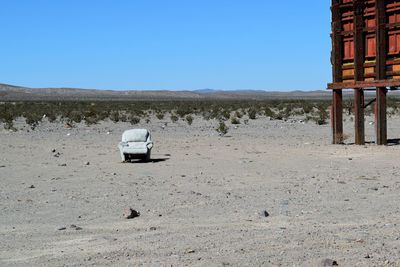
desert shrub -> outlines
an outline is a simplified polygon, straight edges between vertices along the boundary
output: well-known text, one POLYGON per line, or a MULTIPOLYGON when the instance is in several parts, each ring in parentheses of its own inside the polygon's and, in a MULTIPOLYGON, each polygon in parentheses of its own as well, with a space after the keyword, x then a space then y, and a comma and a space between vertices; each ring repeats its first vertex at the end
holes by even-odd
POLYGON ((13 123, 14 119, 11 115, 7 115, 3 117, 1 121, 4 123, 4 127, 6 130, 15 129, 13 123))
POLYGON ((119 117, 120 121, 123 122, 127 122, 128 118, 129 117, 125 114, 120 114, 119 117))
POLYGON ((187 123, 189 124, 187 125, 192 125, 193 121, 193 117, 191 115, 187 115, 185 118, 187 123))
POLYGON ((102 111, 98 113, 97 112, 97 116, 99 121, 102 120, 106 120, 108 117, 109 119, 110 113, 109 111, 102 111))
POLYGON ((81 111, 75 110, 71 111, 67 114, 67 121, 72 122, 79 123, 81 122, 83 118, 83 113, 82 115, 81 111))
POLYGON ((131 114, 129 117, 129 122, 133 125, 140 123, 140 118, 131 114))
POLYGON ((276 120, 282 120, 284 119, 286 114, 282 111, 279 111, 279 112, 273 115, 272 118, 276 120))
POLYGON ((47 115, 47 120, 51 123, 55 122, 57 120, 57 116, 56 114, 51 112, 52 113, 47 114, 46 117, 47 115))
POLYGON ((228 120, 230 117, 230 111, 226 110, 222 110, 221 113, 222 116, 221 119, 228 120))
POLYGON ((171 121, 173 122, 177 122, 179 119, 177 116, 172 114, 170 117, 171 121))
POLYGON ((349 100, 345 100, 347 101, 343 101, 343 108, 348 116, 350 116, 352 114, 353 108, 353 101, 349 100))
POLYGON ((271 108, 267 107, 266 108, 265 106, 264 111, 265 116, 269 117, 274 118, 275 114, 275 112, 273 112, 271 108))
POLYGON ((308 114, 312 112, 313 108, 312 104, 307 102, 302 102, 303 104, 302 108, 304 112, 304 114, 308 114))
POLYGON ((223 135, 227 134, 229 128, 226 125, 222 120, 219 124, 219 127, 215 130, 221 134, 219 135, 225 136, 223 135))
POLYGON ((249 119, 255 120, 257 115, 257 110, 253 108, 250 108, 248 111, 248 115, 249 119))
POLYGON ((184 105, 185 106, 180 106, 176 111, 176 113, 179 117, 184 118, 186 115, 191 113, 192 112, 190 108, 188 106, 184 105))
POLYGON ((243 114, 239 111, 235 111, 235 116, 240 119, 241 118, 243 117, 243 114))
POLYGON ((231 123, 233 124, 237 124, 235 125, 240 124, 240 120, 236 117, 232 117, 231 119, 231 123))
POLYGON ((89 126, 90 125, 97 124, 98 122, 98 118, 96 117, 85 117, 84 122, 85 120, 85 124, 89 126))
POLYGON ((159 112, 159 113, 156 114, 157 119, 162 120, 164 117, 164 113, 159 112))
POLYGON ((208 121, 209 120, 211 119, 211 112, 207 111, 203 111, 202 114, 203 119, 208 121))
POLYGON ((43 117, 40 115, 36 113, 27 113, 23 116, 25 116, 25 120, 26 124, 30 125, 32 130, 33 130, 38 126, 41 121, 43 117))
POLYGON ((3 122, 4 124, 4 128, 8 130, 9 129, 14 129, 13 122, 17 114, 15 113, 17 112, 13 112, 11 108, 10 109, 6 103, 5 103, 1 105, 4 107, 1 107, 0 112, 0 122, 3 122))
POLYGON ((328 114, 328 113, 325 106, 321 105, 318 107, 317 117, 315 117, 315 120, 316 124, 320 125, 324 125, 327 124, 328 114))
POLYGON ((92 109, 84 113, 84 118, 86 125, 88 125, 97 124, 100 119, 100 116, 92 109))
POLYGON ((120 115, 118 111, 112 111, 109 116, 110 120, 114 122, 115 123, 119 122, 120 120, 120 115))

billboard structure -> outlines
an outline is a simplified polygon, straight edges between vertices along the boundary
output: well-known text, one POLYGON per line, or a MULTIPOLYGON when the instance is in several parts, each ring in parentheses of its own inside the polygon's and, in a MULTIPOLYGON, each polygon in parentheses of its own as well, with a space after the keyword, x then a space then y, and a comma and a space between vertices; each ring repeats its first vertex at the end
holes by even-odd
POLYGON ((343 124, 342 91, 346 89, 354 89, 355 138, 355 143, 361 145, 365 143, 364 124, 364 90, 376 90, 375 116, 376 136, 376 143, 380 145, 387 145, 386 100, 387 89, 397 89, 400 85, 400 0, 332 0, 331 10, 332 14, 332 55, 331 59, 333 67, 333 83, 328 84, 328 89, 333 90, 332 119, 332 125, 333 143, 343 143, 343 124))

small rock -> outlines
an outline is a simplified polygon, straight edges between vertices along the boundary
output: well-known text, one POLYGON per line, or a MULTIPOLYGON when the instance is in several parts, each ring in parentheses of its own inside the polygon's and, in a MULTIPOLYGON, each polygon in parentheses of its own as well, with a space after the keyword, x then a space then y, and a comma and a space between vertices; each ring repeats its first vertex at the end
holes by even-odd
POLYGON ((7 166, 3 165, 0 165, 0 168, 5 168, 7 166))
POLYGON ((70 225, 70 227, 76 230, 82 230, 82 228, 78 226, 74 225, 76 224, 71 224, 73 225, 70 225))
POLYGON ((154 227, 150 227, 150 229, 149 227, 150 231, 154 231, 158 228, 154 227))
POLYGON ((33 185, 32 185, 27 188, 31 188, 32 189, 36 187, 33 185))
POLYGON ((58 230, 63 231, 61 230, 66 230, 66 227, 64 226, 60 227, 56 230, 58 230))
POLYGON ((56 152, 56 149, 52 149, 51 152, 54 153, 56 152))
POLYGON ((68 165, 65 163, 57 165, 60 166, 64 167, 68 165))
POLYGON ((321 266, 325 267, 330 266, 338 266, 338 265, 337 261, 330 259, 325 259, 321 261, 321 266))
POLYGON ((140 213, 137 211, 131 208, 127 209, 126 209, 124 213, 124 218, 128 219, 132 219, 140 216, 140 213))
POLYGON ((372 257, 368 254, 363 258, 370 259, 372 257))
POLYGON ((262 211, 262 216, 267 217, 271 216, 270 215, 267 210, 263 210, 265 211, 262 211))
POLYGON ((188 250, 184 253, 188 254, 195 253, 195 250, 191 249, 188 250))
POLYGON ((85 165, 90 165, 90 161, 89 163, 88 161, 83 164, 85 165))
POLYGON ((353 160, 353 158, 348 158, 349 161, 353 160))

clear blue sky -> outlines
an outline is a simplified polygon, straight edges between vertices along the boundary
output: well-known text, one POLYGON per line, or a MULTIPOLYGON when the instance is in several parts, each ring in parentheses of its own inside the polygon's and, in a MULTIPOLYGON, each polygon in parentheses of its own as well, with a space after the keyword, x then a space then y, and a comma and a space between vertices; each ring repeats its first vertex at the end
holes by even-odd
POLYGON ((324 89, 331 79, 330 52, 330 1, 324 0, 301 1, 297 0, 275 1, 267 0, 78 0, 2 0, 0 15, 0 82, 35 87, 70 87, 112 89, 164 89, 175 90, 212 88, 219 89, 311 90, 324 89))

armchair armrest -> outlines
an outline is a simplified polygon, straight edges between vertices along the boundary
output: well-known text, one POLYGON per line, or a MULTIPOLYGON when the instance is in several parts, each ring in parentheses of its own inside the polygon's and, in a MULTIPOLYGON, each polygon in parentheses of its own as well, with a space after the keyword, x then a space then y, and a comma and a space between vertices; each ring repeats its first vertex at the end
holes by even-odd
POLYGON ((147 146, 148 149, 151 149, 153 146, 153 142, 147 142, 146 146, 147 146))
POLYGON ((122 147, 127 147, 128 146, 128 142, 121 142, 118 144, 122 147))

